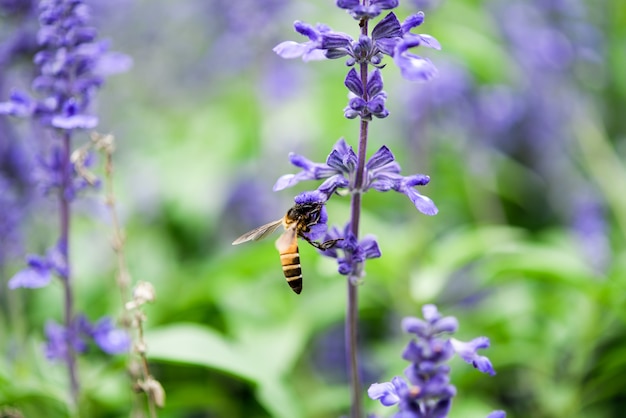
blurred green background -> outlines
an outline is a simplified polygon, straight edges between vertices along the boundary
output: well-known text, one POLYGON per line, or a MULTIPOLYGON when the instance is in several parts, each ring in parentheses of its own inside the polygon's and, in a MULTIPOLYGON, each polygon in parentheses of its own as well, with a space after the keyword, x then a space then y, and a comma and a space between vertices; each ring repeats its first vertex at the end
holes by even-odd
MULTIPOLYGON (((485 377, 458 359, 452 362, 452 382, 458 389, 450 417, 478 418, 495 409, 506 409, 508 417, 621 417, 626 406, 623 375, 626 371, 626 122, 626 5, 624 1, 543 0, 404 1, 396 12, 400 20, 422 9, 427 19, 417 32, 432 34, 442 43, 443 51, 417 50, 439 67, 439 79, 427 84, 407 83, 389 58, 383 73, 390 117, 372 122, 369 155, 384 144, 393 151, 405 174, 430 174, 431 183, 419 191, 433 199, 440 209, 436 217, 421 216, 404 195, 372 192, 364 196, 362 232, 375 234, 384 256, 367 262, 365 280, 360 289, 360 358, 364 387, 400 375, 407 364, 400 356, 409 338, 399 330, 402 316, 420 316, 422 304, 435 303, 444 314, 459 318, 461 341, 485 334, 493 345, 486 351, 498 374, 485 377)), ((157 302, 146 307, 148 354, 152 373, 163 384, 168 398, 160 417, 340 417, 349 408, 343 345, 346 285, 334 262, 302 244, 304 291, 295 296, 282 277, 273 239, 232 248, 232 240, 253 227, 282 217, 296 193, 318 187, 313 181, 274 194, 271 187, 280 175, 297 171, 286 158, 293 151, 322 162, 340 136, 356 148, 359 123, 342 118, 348 95, 342 81, 348 71, 341 60, 305 63, 280 59, 270 49, 283 40, 305 41, 291 29, 294 19, 322 23, 355 36, 357 24, 331 1, 265 0, 223 1, 110 0, 93 2, 93 18, 101 36, 135 60, 131 72, 109 79, 98 97, 99 130, 116 136, 115 175, 118 205, 127 235, 127 258, 133 279, 150 281, 157 291, 157 302)), ((23 266, 23 254, 42 252, 57 239, 53 203, 40 200, 23 208, 18 249, 1 259, 0 376, 0 414, 21 411, 24 417, 66 417, 66 374, 63 365, 48 363, 41 349, 45 320, 61 320, 61 286, 57 283, 43 289, 9 291, 4 283, 23 266)), ((122 308, 114 285, 115 257, 110 245, 111 225, 104 209, 103 192, 91 192, 77 203, 72 242, 78 309, 94 319, 107 314, 118 316, 122 308)), ((112 358, 93 352, 79 359, 86 417, 128 416, 134 403, 123 357, 112 358)), ((14 85, 27 84, 33 68, 25 58, 3 66, 2 101, 14 85)), ((336 196, 328 202, 329 224, 343 225, 348 218, 349 198, 336 196)), ((0 42, 9 38, 22 18, 7 12, 0 15, 0 42)), ((388 417, 393 412, 366 398, 366 410, 388 417)), ((29 136, 23 122, 9 121, 21 138, 29 136)), ((27 154, 29 138, 18 148, 27 154)))

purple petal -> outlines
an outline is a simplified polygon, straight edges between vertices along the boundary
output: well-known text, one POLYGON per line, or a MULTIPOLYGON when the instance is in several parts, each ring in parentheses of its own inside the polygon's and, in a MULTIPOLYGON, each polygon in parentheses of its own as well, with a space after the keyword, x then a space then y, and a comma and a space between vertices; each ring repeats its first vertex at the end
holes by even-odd
POLYGON ((420 45, 438 50, 441 50, 441 46, 439 42, 435 38, 430 35, 424 34, 418 34, 420 35, 416 35, 421 39, 420 45))
POLYGON ((436 321, 433 325, 433 333, 437 334, 440 333, 453 333, 457 331, 459 326, 458 321, 455 317, 451 316, 447 316, 440 319, 436 321))
POLYGON ((381 257, 381 252, 378 245, 373 235, 368 235, 361 240, 360 245, 364 253, 365 258, 369 259, 381 257))
POLYGON ((104 77, 121 73, 128 71, 133 66, 133 61, 131 57, 122 53, 112 52, 107 52, 99 57, 93 72, 99 76, 104 77))
POLYGON ((395 14, 391 12, 376 25, 372 31, 372 39, 378 42, 380 40, 386 38, 400 38, 402 35, 402 30, 401 25, 395 14))
POLYGON ((438 210, 434 203, 431 199, 427 197, 422 195, 413 188, 405 188, 399 191, 408 196, 415 206, 417 210, 426 215, 433 216, 437 214, 438 210))
POLYGON ((336 4, 339 8, 346 9, 350 9, 359 5, 360 4, 359 0, 336 0, 336 4))
POLYGON ((355 69, 353 67, 348 73, 344 81, 345 86, 353 93, 359 97, 363 96, 364 91, 363 84, 355 69))
POLYGON ((385 382, 383 383, 375 383, 371 385, 368 389, 368 395, 371 399, 380 401, 382 405, 387 406, 391 406, 397 404, 400 400, 397 390, 396 386, 391 382, 385 382))
MULTIPOLYGON (((320 36, 320 27, 315 28, 311 25, 300 21, 294 21, 294 29, 299 33, 307 37, 312 41, 318 41, 320 36)), ((321 29, 324 31, 328 31, 328 28, 324 27, 327 30, 321 29)))
POLYGON ((370 4, 375 6, 381 9, 390 9, 398 7, 399 3, 399 0, 370 0, 370 4))
POLYGON ((349 186, 349 181, 341 174, 337 174, 330 177, 326 180, 318 187, 318 191, 322 192, 329 198, 336 190, 340 188, 344 188, 349 186))
POLYGON ((285 189, 293 186, 299 182, 299 180, 296 175, 292 174, 288 174, 281 176, 276 182, 273 187, 273 191, 277 191, 285 189))
POLYGON ((405 19, 401 26, 403 34, 408 32, 413 28, 418 26, 422 24, 425 16, 423 12, 422 13, 421 11, 416 14, 410 16, 405 19))
POLYGON ((430 418, 444 418, 448 417, 448 414, 450 410, 451 406, 452 397, 446 397, 446 398, 439 400, 431 411, 429 415, 430 418))
POLYGON ((96 324, 93 330, 93 337, 95 342, 102 350, 108 354, 121 354, 129 351, 131 340, 127 333, 123 330, 115 328, 112 319, 108 317, 104 317, 96 324))
POLYGON ((52 278, 49 268, 39 268, 29 267, 16 273, 8 282, 8 286, 10 289, 23 288, 40 288, 49 284, 52 278))
POLYGON ((396 65, 400 68, 402 76, 409 81, 427 81, 433 79, 437 74, 437 70, 430 60, 404 51, 405 52, 398 53, 398 48, 396 45, 396 51, 393 58, 396 65))
POLYGON ((433 323, 441 318, 441 314, 439 313, 437 308, 436 305, 432 304, 427 304, 422 307, 422 312, 423 318, 427 321, 432 324, 433 323))
POLYGON ((420 186, 428 184, 430 180, 430 177, 426 175, 422 174, 416 174, 409 176, 405 177, 403 181, 405 186, 409 187, 420 186))
POLYGON ((314 191, 306 191, 299 194, 294 198, 295 203, 297 204, 318 203, 322 203, 328 201, 325 195, 316 190, 314 191))
POLYGON ((369 159, 366 164, 366 168, 369 170, 373 170, 384 166, 390 163, 395 161, 395 158, 393 154, 389 149, 389 148, 384 145, 376 151, 369 159))
POLYGON ((496 374, 490 361, 487 357, 478 355, 477 350, 489 347, 489 339, 485 337, 478 337, 469 342, 463 342, 453 338, 449 339, 456 353, 465 361, 471 364, 480 371, 492 375, 496 374))
POLYGON ((370 98, 375 96, 382 91, 383 87, 383 82, 382 77, 380 71, 376 68, 371 74, 367 82, 367 93, 370 98))
POLYGON ((343 33, 335 32, 324 33, 321 37, 320 49, 343 49, 348 48, 352 44, 353 40, 349 35, 343 33))
POLYGON ((505 411, 499 410, 497 410, 492 412, 485 418, 506 418, 506 414, 505 411))
POLYGON ((62 116, 58 115, 53 117, 51 123, 54 127, 67 130, 76 129, 92 129, 96 127, 98 123, 98 118, 94 116, 81 114, 75 114, 77 115, 66 116, 62 116))
POLYGON ((405 332, 414 334, 419 337, 425 338, 429 336, 429 332, 430 326, 427 322, 421 319, 414 317, 404 317, 401 323, 401 326, 404 331, 405 332))
POLYGON ((299 43, 292 41, 286 41, 279 44, 272 49, 276 54, 285 59, 292 59, 297 58, 302 56, 310 50, 310 45, 307 43, 299 43))

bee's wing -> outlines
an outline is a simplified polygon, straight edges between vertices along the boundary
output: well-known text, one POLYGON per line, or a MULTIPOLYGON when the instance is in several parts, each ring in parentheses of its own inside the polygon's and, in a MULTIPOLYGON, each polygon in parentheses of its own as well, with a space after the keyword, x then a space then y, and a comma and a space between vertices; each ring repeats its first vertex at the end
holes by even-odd
POLYGON ((256 228, 244 234, 235 240, 231 245, 237 245, 249 241, 256 241, 262 239, 266 237, 275 231, 282 223, 282 219, 275 221, 271 222, 256 228))
POLYGON ((277 240, 275 244, 280 254, 298 252, 297 241, 296 223, 292 223, 281 235, 277 240))

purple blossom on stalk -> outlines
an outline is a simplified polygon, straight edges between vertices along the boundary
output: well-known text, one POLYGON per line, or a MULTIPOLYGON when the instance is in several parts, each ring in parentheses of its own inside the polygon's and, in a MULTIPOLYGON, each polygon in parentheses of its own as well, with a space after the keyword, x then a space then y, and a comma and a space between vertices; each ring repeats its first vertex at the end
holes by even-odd
POLYGON ((66 327, 53 321, 48 321, 45 327, 46 343, 44 349, 47 358, 51 360, 65 361, 68 354, 68 344, 71 344, 73 352, 83 353, 87 350, 89 341, 93 341, 101 350, 110 355, 121 354, 126 353, 130 347, 130 336, 123 330, 115 327, 111 318, 107 317, 103 317, 95 324, 91 324, 85 316, 80 315, 75 318, 70 327, 66 327))
MULTIPOLYGON (((340 139, 334 146, 325 163, 315 163, 298 154, 291 153, 289 157, 292 164, 303 170, 296 174, 288 174, 279 178, 274 186, 274 192, 293 186, 303 180, 326 180, 316 189, 328 198, 339 189, 347 188, 351 193, 357 190, 354 182, 356 167, 356 155, 351 147, 347 145, 344 139, 340 139)), ((414 187, 428 184, 430 179, 427 175, 419 174, 406 177, 400 175, 400 167, 392 153, 386 146, 382 147, 372 155, 365 165, 365 180, 360 190, 364 192, 371 189, 383 192, 393 190, 406 195, 419 211, 427 215, 435 215, 438 211, 431 199, 420 194, 414 187)))
MULTIPOLYGON (((406 380, 398 376, 394 377, 390 382, 372 384, 368 390, 368 396, 386 406, 398 405, 398 411, 393 418, 443 418, 447 416, 451 407, 452 398, 456 395, 456 388, 449 382, 450 367, 447 363, 456 354, 482 372, 494 375, 495 371, 487 357, 477 355, 476 350, 490 346, 486 337, 477 338, 466 344, 448 336, 458 330, 458 320, 451 316, 443 317, 438 311, 435 305, 426 305, 422 308, 423 318, 407 317, 402 322, 402 330, 415 336, 408 344, 403 353, 402 358, 412 363, 405 370, 406 380)), ((503 418, 505 415, 503 411, 493 411, 487 418, 503 418)))
POLYGON ((320 253, 323 255, 336 259, 338 263, 338 272, 343 275, 349 276, 353 281, 363 277, 362 264, 366 259, 378 258, 382 255, 374 236, 368 235, 360 240, 357 239, 352 232, 350 223, 347 223, 342 231, 336 227, 332 227, 324 237, 323 241, 334 240, 338 240, 335 246, 320 253), (343 256, 339 256, 339 250, 343 252, 343 256))
POLYGON ((47 252, 45 257, 29 256, 27 268, 17 273, 9 282, 9 287, 42 287, 49 283, 53 274, 58 276, 63 286, 64 308, 64 326, 53 324, 46 326, 47 341, 46 352, 49 358, 63 360, 67 366, 71 390, 71 398, 76 406, 79 398, 79 386, 75 354, 84 351, 84 339, 90 337, 107 352, 114 353, 123 347, 124 339, 106 320, 94 328, 84 318, 75 316, 74 307, 73 281, 70 273, 69 244, 71 217, 70 205, 78 191, 87 186, 87 181, 79 174, 89 163, 89 158, 82 158, 77 162, 72 156, 72 139, 76 131, 94 128, 98 122, 97 117, 89 112, 89 108, 96 92, 103 85, 105 76, 124 71, 130 66, 130 59, 125 55, 109 52, 107 42, 96 40, 96 30, 88 25, 90 10, 82 0, 42 0, 39 4, 39 30, 37 34, 37 42, 40 48, 33 60, 38 72, 31 86, 37 97, 15 90, 7 102, 0 102, 0 115, 9 115, 29 118, 40 123, 48 132, 51 143, 43 148, 50 150, 49 155, 39 155, 39 186, 46 192, 53 191, 58 199, 60 234, 57 245, 47 252))
POLYGON ((382 77, 378 69, 374 70, 368 77, 367 85, 363 87, 363 83, 353 67, 347 74, 344 83, 351 93, 351 97, 347 106, 344 110, 344 116, 349 119, 353 119, 358 116, 364 120, 371 120, 373 116, 380 118, 384 118, 388 116, 389 112, 385 107, 385 102, 387 98, 387 94, 382 90, 383 86, 382 77))
POLYGON ((424 21, 424 13, 420 13, 410 16, 401 24, 394 13, 390 13, 375 26, 370 37, 362 34, 356 41, 349 35, 331 30, 328 26, 319 24, 315 27, 299 21, 295 22, 294 27, 297 32, 308 37, 310 41, 303 43, 298 43, 291 41, 282 42, 273 49, 281 58, 290 59, 301 57, 305 61, 323 58, 336 59, 348 56, 346 64, 350 66, 357 64, 370 64, 381 68, 383 54, 392 57, 405 79, 413 81, 426 81, 432 79, 438 72, 430 60, 408 52, 410 48, 421 46, 437 49, 441 49, 439 42, 432 36, 424 34, 416 34, 409 32, 413 28, 418 26, 424 21))
POLYGON ((56 246, 48 250, 45 256, 33 255, 29 255, 26 259, 28 267, 18 272, 9 280, 8 285, 9 289, 24 288, 38 288, 47 286, 50 282, 52 278, 52 273, 62 278, 69 277, 69 269, 63 254, 63 243, 59 242, 56 246))
MULTIPOLYGON (((383 55, 391 56, 405 78, 420 81, 431 79, 437 71, 429 60, 409 53, 408 49, 420 45, 440 49, 439 43, 432 36, 411 34, 410 30, 423 22, 423 14, 411 16, 402 25, 392 12, 378 22, 370 34, 368 20, 379 15, 382 10, 398 6, 398 0, 372 0, 362 3, 356 0, 337 0, 337 6, 348 11, 359 23, 359 36, 357 40, 348 35, 318 24, 315 28, 299 21, 294 24, 296 31, 308 37, 310 41, 298 44, 289 40, 278 45, 273 50, 281 57, 290 59, 300 57, 306 60, 323 56, 329 59, 347 58, 346 63, 348 67, 359 66, 349 70, 344 82, 350 93, 348 105, 344 110, 344 116, 349 119, 360 119, 358 153, 341 138, 335 145, 324 163, 315 163, 298 154, 290 154, 290 162, 302 170, 298 173, 285 175, 279 178, 274 186, 275 191, 290 187, 304 180, 324 180, 316 191, 326 202, 331 196, 345 192, 351 195, 351 217, 342 231, 334 227, 325 235, 325 241, 336 245, 323 251, 326 255, 337 259, 339 273, 347 276, 346 355, 349 364, 351 404, 351 416, 363 416, 357 352, 357 283, 364 273, 365 259, 380 257, 381 253, 376 240, 370 236, 359 239, 362 194, 371 189, 382 191, 392 190, 405 194, 422 214, 435 215, 438 209, 431 200, 417 192, 413 186, 426 185, 430 178, 424 175, 400 176, 400 167, 387 147, 383 146, 366 161, 369 125, 373 117, 384 118, 390 114, 385 106, 387 95, 383 90, 381 71, 383 55), (369 65, 375 66, 374 71, 369 72, 369 65)), ((397 379, 376 391, 384 403, 404 402, 413 389, 397 379)), ((446 408, 445 399, 437 408, 446 408)))
POLYGON ((96 90, 102 86, 105 76, 125 71, 130 67, 130 59, 123 54, 108 52, 108 44, 104 41, 96 41, 96 30, 86 25, 89 19, 89 9, 82 1, 56 0, 47 0, 40 3, 40 27, 37 37, 39 45, 43 48, 35 55, 34 61, 40 72, 32 84, 32 89, 42 95, 41 99, 32 98, 25 93, 18 91, 12 93, 8 102, 0 103, 0 113, 23 117, 35 117, 45 125, 66 130, 79 129, 91 129, 97 125, 97 118, 87 113, 92 98, 96 90))
POLYGON ((360 0, 337 0, 336 3, 339 8, 346 9, 352 17, 358 20, 367 19, 371 19, 377 16, 384 10, 392 9, 398 6, 400 0, 371 0, 368 5, 362 5, 360 0))
POLYGON ((106 353, 111 355, 127 353, 130 347, 131 340, 128 334, 123 330, 115 327, 113 321, 110 317, 102 317, 90 330, 90 335, 98 346, 106 353))

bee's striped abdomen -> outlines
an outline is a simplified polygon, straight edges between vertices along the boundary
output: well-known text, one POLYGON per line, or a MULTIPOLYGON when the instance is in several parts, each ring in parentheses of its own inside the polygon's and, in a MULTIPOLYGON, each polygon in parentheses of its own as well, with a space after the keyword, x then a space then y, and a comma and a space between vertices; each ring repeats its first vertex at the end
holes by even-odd
POLYGON ((280 254, 281 263, 284 275, 288 283, 295 293, 300 294, 302 290, 302 282, 303 284, 299 253, 297 244, 280 254))

